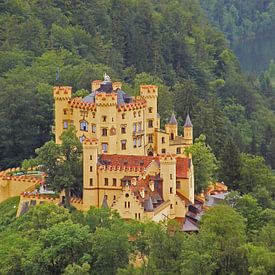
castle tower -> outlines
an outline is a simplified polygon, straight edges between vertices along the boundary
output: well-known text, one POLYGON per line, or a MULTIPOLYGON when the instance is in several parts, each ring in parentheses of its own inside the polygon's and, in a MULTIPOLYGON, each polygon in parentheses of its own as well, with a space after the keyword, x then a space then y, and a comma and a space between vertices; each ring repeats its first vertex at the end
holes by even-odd
POLYGON ((165 125, 165 130, 168 134, 169 132, 169 138, 170 140, 174 140, 175 138, 178 134, 178 124, 174 113, 172 113, 169 123, 165 125))
POLYGON ((160 161, 160 175, 163 180, 163 198, 165 201, 170 200, 170 211, 171 215, 175 214, 175 210, 176 190, 176 160, 174 157, 166 155, 166 156, 161 158, 160 161))
POLYGON ((186 120, 184 126, 184 137, 186 144, 190 145, 193 144, 193 126, 191 122, 191 120, 189 114, 188 114, 186 118, 186 120))
POLYGON ((144 98, 146 101, 146 105, 144 121, 144 126, 146 136, 145 145, 147 145, 146 149, 147 149, 153 146, 154 132, 155 128, 158 128, 158 124, 157 105, 158 91, 158 87, 154 85, 141 85, 140 88, 140 96, 144 98))
POLYGON ((57 144, 61 143, 60 137, 63 131, 67 128, 70 123, 71 119, 70 107, 68 102, 71 98, 72 91, 72 87, 66 86, 57 86, 53 88, 54 99, 55 103, 55 140, 57 144))
POLYGON ((99 207, 98 188, 97 168, 98 156, 98 143, 96 139, 85 139, 83 142, 83 206, 84 210, 89 210, 90 206, 94 206, 99 207))

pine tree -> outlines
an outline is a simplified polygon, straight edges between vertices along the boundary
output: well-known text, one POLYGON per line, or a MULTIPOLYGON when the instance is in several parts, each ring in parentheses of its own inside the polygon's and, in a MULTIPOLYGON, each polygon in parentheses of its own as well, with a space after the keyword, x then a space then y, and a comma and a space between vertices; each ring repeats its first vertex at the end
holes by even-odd
POLYGON ((227 184, 230 189, 236 189, 238 186, 238 182, 240 178, 241 161, 239 149, 238 148, 231 138, 229 138, 225 144, 222 150, 220 160, 219 178, 227 184))

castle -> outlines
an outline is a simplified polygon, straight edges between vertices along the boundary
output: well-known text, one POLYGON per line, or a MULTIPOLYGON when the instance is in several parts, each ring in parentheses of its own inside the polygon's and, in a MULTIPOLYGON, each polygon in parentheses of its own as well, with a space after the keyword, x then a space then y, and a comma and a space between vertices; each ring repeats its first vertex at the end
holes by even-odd
MULTIPOLYGON (((61 142, 59 138, 63 131, 71 125, 76 127, 78 137, 83 145, 83 199, 72 199, 72 204, 78 209, 86 211, 92 206, 101 207, 109 207, 118 211, 121 216, 126 219, 150 219, 158 221, 168 218, 173 219, 184 219, 188 206, 194 202, 194 171, 191 156, 185 154, 184 149, 193 143, 193 128, 189 115, 184 125, 184 136, 178 136, 178 124, 174 113, 164 130, 160 129, 160 118, 157 112, 158 87, 153 85, 141 85, 139 96, 130 96, 123 90, 121 82, 112 82, 109 76, 105 75, 104 81, 96 80, 91 83, 91 93, 83 98, 72 98, 72 87, 57 86, 53 89, 55 105, 55 132, 56 144, 61 142)), ((21 198, 21 211, 30 201, 30 197, 34 200, 31 194, 26 196, 26 191, 21 198)), ((1 181, 8 176, 0 176, 0 194, 1 192, 1 181)))

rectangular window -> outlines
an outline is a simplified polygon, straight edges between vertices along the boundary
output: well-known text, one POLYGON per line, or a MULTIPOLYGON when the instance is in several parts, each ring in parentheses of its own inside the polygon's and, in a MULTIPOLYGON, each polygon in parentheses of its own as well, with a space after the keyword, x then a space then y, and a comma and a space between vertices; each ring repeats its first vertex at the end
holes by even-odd
POLYGON ((162 137, 162 142, 164 145, 165 141, 165 137, 162 137))
POLYGON ((176 151, 177 154, 181 154, 181 148, 177 148, 176 151))
POLYGON ((153 143, 153 136, 154 135, 150 134, 148 136, 148 143, 153 143))
POLYGON ((140 121, 138 124, 138 131, 141 131, 142 129, 142 123, 140 121))
POLYGON ((102 121, 105 122, 107 121, 107 116, 102 116, 102 121))
POLYGON ((126 150, 126 140, 121 140, 121 150, 126 150))
POLYGON ((137 219, 137 213, 135 213, 135 219, 137 219))
POLYGON ((182 188, 181 187, 180 181, 176 181, 176 188, 178 189, 182 188))
POLYGON ((125 208, 127 208, 127 203, 126 200, 124 206, 125 204, 125 208))
POLYGON ((142 138, 140 136, 138 139, 138 147, 141 147, 142 143, 142 138))
POLYGON ((173 175, 171 173, 170 175, 170 180, 174 179, 173 178, 173 175))
POLYGON ((105 153, 109 152, 108 151, 108 143, 102 143, 102 151, 105 153))
POLYGON ((92 154, 91 156, 90 154, 90 160, 94 159, 93 158, 92 154))
POLYGON ((90 172, 93 172, 93 168, 94 167, 90 166, 90 172))
POLYGON ((137 130, 137 126, 135 122, 133 125, 133 131, 136 132, 137 130))
POLYGON ((94 179, 90 178, 90 186, 93 186, 93 180, 94 179))
POLYGON ((125 119, 125 113, 122 114, 122 119, 125 119))
POLYGON ((130 208, 130 202, 128 202, 128 208, 130 208))
POLYGON ((94 124, 92 124, 92 133, 96 133, 96 125, 94 124))
POLYGON ((124 134, 126 133, 126 126, 124 125, 122 126, 121 127, 121 133, 124 134))
POLYGON ((162 149, 161 152, 163 154, 167 153, 166 152, 166 149, 162 149))
POLYGON ((138 215, 139 221, 141 217, 139 212, 138 215))
POLYGON ((113 186, 117 186, 117 179, 115 178, 113 178, 113 186))
POLYGON ((137 139, 135 137, 133 140, 133 147, 136 148, 137 146, 137 139))
POLYGON ((67 129, 68 127, 68 121, 63 121, 63 129, 67 129))
POLYGON ((107 128, 103 128, 102 131, 102 136, 107 136, 107 128))
POLYGON ((108 178, 104 178, 104 186, 108 186, 108 178))
POLYGON ((153 128, 153 120, 148 120, 148 128, 153 128))
POLYGON ((116 199, 116 195, 114 195, 113 198, 114 202, 116 199))
POLYGON ((152 113, 153 108, 151 107, 148 108, 149 113, 152 113))
POLYGON ((67 109, 63 109, 63 114, 66 115, 68 114, 68 110, 67 109))
POLYGON ((80 130, 83 131, 88 131, 88 123, 87 122, 83 120, 83 121, 80 122, 80 130))
POLYGON ((173 188, 171 186, 170 188, 170 194, 174 193, 173 192, 173 188))

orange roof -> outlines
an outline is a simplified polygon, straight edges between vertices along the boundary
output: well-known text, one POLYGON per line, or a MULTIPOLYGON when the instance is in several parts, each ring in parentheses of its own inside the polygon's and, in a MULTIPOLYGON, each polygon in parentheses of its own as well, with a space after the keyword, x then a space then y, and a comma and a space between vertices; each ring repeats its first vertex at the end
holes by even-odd
POLYGON ((190 164, 189 161, 191 159, 185 158, 177 158, 176 161, 177 159, 176 166, 176 177, 179 178, 188 178, 188 169, 190 164))
MULTIPOLYGON (((154 159, 158 164, 159 162, 159 156, 144 156, 122 155, 109 155, 103 154, 100 161, 102 165, 111 166, 117 166, 124 167, 122 166, 131 167, 137 167, 145 169, 154 159)), ((190 159, 186 158, 177 157, 176 160, 176 177, 179 178, 188 178, 188 170, 190 163, 190 159)))

